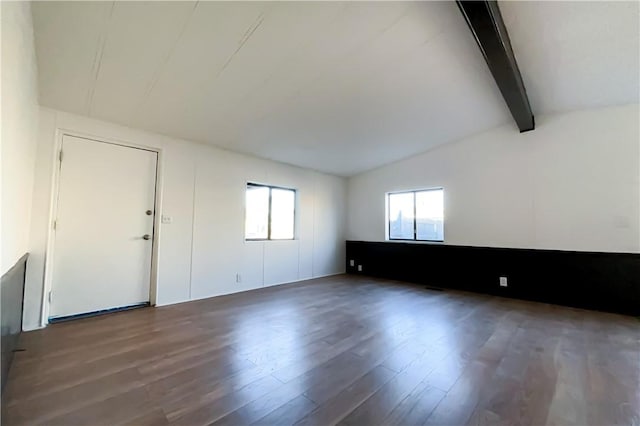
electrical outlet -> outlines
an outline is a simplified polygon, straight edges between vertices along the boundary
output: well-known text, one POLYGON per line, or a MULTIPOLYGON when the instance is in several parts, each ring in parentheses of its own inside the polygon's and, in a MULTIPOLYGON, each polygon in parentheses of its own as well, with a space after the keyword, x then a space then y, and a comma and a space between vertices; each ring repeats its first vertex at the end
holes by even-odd
POLYGON ((353 267, 355 266, 355 262, 352 258, 350 261, 350 266, 353 267))
POLYGON ((164 224, 169 224, 173 223, 173 217, 171 216, 166 215, 162 215, 161 218, 161 222, 164 224))
POLYGON ((506 287, 508 286, 508 282, 507 277, 499 277, 499 285, 502 287, 506 287))
POLYGON ((242 282, 241 278, 241 274, 237 273, 236 276, 236 283, 240 283, 242 282))
POLYGON ((363 268, 362 269, 362 265, 358 265, 358 272, 362 272, 363 268))

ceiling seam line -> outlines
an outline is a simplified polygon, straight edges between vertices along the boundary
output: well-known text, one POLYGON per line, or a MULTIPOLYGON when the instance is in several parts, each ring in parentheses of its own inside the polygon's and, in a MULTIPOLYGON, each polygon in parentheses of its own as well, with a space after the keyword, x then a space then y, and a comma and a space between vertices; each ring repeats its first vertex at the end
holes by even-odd
POLYGON ((195 3, 189 15, 185 20, 179 33, 164 59, 157 68, 152 77, 151 82, 145 91, 139 104, 139 107, 135 109, 134 114, 138 114, 142 110, 142 106, 145 104, 160 78, 164 70, 164 68, 170 60, 176 48, 187 29, 196 9, 201 2, 198 0, 195 3))
POLYGON ((104 24, 104 32, 99 42, 98 50, 94 59, 93 72, 93 81, 89 91, 86 106, 87 115, 91 116, 91 108, 100 72, 106 42, 108 38, 109 26, 115 7, 115 0, 112 2, 109 14, 104 24))
MULTIPOLYGON (((347 54, 340 56, 340 58, 333 61, 333 63, 339 63, 344 58, 352 55, 366 47, 390 30, 408 14, 410 7, 409 5, 402 10, 402 13, 395 17, 387 26, 380 30, 371 38, 357 44, 357 46, 351 49, 347 54)), ((305 89, 319 81, 322 81, 323 77, 319 74, 317 74, 302 87, 302 88, 295 91, 295 93, 287 97, 280 105, 283 105, 295 99, 299 96, 300 91, 305 89)), ((257 118, 258 121, 263 120, 270 116, 273 112, 273 110, 269 110, 257 118)))
POLYGON ((220 76, 232 61, 234 58, 250 39, 257 29, 260 27, 264 20, 264 13, 260 13, 257 19, 252 24, 245 33, 240 41, 239 45, 236 49, 230 56, 222 67, 219 71, 214 79, 215 80, 220 76))

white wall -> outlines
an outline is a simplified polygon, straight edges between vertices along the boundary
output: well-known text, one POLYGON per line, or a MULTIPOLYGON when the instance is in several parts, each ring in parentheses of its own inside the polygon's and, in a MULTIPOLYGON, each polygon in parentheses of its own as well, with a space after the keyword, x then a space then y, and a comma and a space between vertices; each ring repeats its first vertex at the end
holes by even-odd
POLYGON ((31 212, 38 118, 37 75, 30 4, 26 2, 0 2, 2 51, 1 100, 2 109, 1 118, 1 212, 1 239, 0 274, 3 274, 14 265, 17 260, 28 251, 28 241, 31 212))
POLYGON ((28 272, 25 305, 24 328, 29 329, 39 326, 47 235, 50 226, 49 217, 57 129, 71 130, 96 137, 122 141, 161 149, 162 201, 160 214, 173 216, 173 224, 160 225, 159 235, 160 241, 157 302, 162 305, 343 272, 346 211, 346 179, 176 139, 53 110, 41 108, 31 245, 33 256, 28 272), (293 241, 244 242, 244 208, 245 186, 248 180, 298 189, 297 239, 293 241), (236 284, 236 274, 241 274, 241 282, 236 284))
POLYGON ((451 143, 411 158, 350 178, 348 182, 348 240, 385 241, 385 193, 390 191, 441 186, 445 188, 445 244, 461 245, 615 252, 640 252, 640 155, 639 108, 637 104, 556 115, 536 117, 537 125, 534 131, 521 134, 510 124, 451 143))

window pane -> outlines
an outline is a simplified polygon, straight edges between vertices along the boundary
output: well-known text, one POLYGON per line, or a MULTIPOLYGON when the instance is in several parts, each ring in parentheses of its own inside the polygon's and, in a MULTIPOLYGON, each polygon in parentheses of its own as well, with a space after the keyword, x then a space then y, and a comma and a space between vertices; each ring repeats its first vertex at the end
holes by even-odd
POLYGON ((389 238, 394 239, 414 239, 414 224, 413 220, 414 206, 414 193, 401 193, 399 194, 389 194, 389 219, 390 225, 389 234, 389 238))
POLYGON ((294 239, 294 222, 295 200, 295 191, 285 189, 273 188, 272 192, 271 231, 271 239, 294 239))
POLYGON ((416 192, 416 232, 418 240, 427 240, 444 241, 443 224, 444 209, 443 190, 438 190, 433 190, 416 192))
POLYGON ((247 185, 246 196, 246 206, 245 239, 268 239, 268 219, 269 197, 269 188, 260 186, 247 185))

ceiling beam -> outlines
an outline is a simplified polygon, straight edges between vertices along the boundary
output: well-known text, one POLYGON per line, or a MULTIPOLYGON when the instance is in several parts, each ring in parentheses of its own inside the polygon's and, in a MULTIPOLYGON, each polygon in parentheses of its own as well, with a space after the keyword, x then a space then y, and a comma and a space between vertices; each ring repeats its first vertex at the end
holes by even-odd
POLYGON ((477 42, 488 66, 506 102, 509 109, 521 132, 526 132, 535 128, 534 118, 519 69, 512 49, 508 34, 498 7, 497 1, 493 0, 475 1, 466 1, 456 0, 457 4, 477 42))

